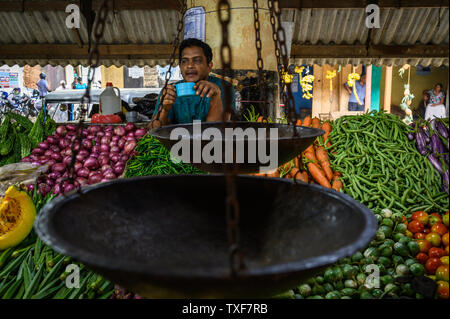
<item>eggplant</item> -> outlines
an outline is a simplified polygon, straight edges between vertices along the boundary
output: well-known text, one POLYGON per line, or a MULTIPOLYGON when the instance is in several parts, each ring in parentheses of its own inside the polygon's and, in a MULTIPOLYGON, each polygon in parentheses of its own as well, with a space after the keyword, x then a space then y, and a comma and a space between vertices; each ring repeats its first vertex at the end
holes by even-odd
POLYGON ((414 140, 415 136, 415 133, 408 133, 408 135, 407 135, 409 140, 411 141, 414 140))
POLYGON ((442 166, 440 162, 434 154, 431 154, 427 157, 428 159, 436 170, 441 174, 443 173, 442 166))
POLYGON ((430 136, 428 130, 423 130, 423 132, 422 130, 423 134, 426 144, 429 144, 431 141, 430 136))
POLYGON ((443 122, 439 121, 436 125, 438 133, 445 139, 448 139, 449 135, 448 134, 448 129, 443 122))
POLYGON ((444 146, 442 142, 436 133, 432 135, 432 142, 431 144, 432 148, 432 152, 437 155, 445 153, 444 152, 444 146))
POLYGON ((449 165, 449 153, 447 153, 443 155, 445 163, 448 165, 449 165))
POLYGON ((448 194, 449 192, 449 170, 447 169, 443 175, 443 188, 448 194))
POLYGON ((421 155, 425 155, 427 154, 427 150, 426 145, 427 147, 425 140, 423 131, 421 131, 416 134, 416 143, 418 150, 421 155))

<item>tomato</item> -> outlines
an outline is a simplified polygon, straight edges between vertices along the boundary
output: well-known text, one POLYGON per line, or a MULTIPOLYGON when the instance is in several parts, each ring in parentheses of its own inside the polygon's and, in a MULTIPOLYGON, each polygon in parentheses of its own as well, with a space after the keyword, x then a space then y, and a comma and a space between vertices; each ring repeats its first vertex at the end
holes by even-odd
POLYGON ((442 221, 443 219, 443 224, 447 227, 449 227, 449 215, 447 212, 447 214, 443 216, 442 221))
POLYGON ((437 284, 438 285, 437 294, 439 299, 449 299, 449 283, 444 281, 438 281, 437 284))
POLYGON ((423 211, 416 211, 418 212, 414 212, 411 217, 413 219, 411 220, 416 220, 423 224, 424 226, 428 224, 429 217, 428 213, 427 213, 423 211))
POLYGON ((422 252, 420 252, 416 255, 416 259, 420 262, 418 263, 425 264, 428 259, 429 258, 427 254, 422 252))
POLYGON ((449 279, 449 266, 447 265, 441 265, 436 269, 436 273, 435 273, 437 281, 438 280, 447 281, 448 283, 449 279))
POLYGON ((430 258, 426 261, 425 265, 425 269, 426 267, 428 273, 432 275, 435 275, 437 269, 441 264, 441 262, 439 258, 430 258))
POLYGON ((415 239, 425 239, 426 235, 425 233, 415 233, 414 236, 415 239))
POLYGON ((432 231, 428 228, 425 228, 423 232, 423 233, 427 234, 431 232, 432 231))
POLYGON ((441 248, 435 247, 433 247, 429 249, 428 253, 430 258, 440 258, 444 256, 445 255, 445 251, 441 248))
POLYGON ((412 220, 408 225, 408 230, 412 232, 413 233, 423 232, 424 228, 424 226, 421 222, 417 220, 412 220))
POLYGON ((418 240, 417 242, 419 246, 420 250, 420 252, 427 253, 432 246, 430 242, 426 240, 418 240))
POLYGON ((406 229, 405 234, 406 236, 410 238, 413 238, 413 233, 411 231, 407 230, 406 229))
POLYGON ((426 235, 426 240, 430 242, 432 246, 437 247, 441 244, 441 236, 439 234, 432 232, 426 235))
POLYGON ((442 242, 444 246, 448 246, 449 244, 449 234, 448 232, 442 236, 442 242))
POLYGON ((449 248, 448 244, 445 248, 446 255, 448 256, 449 254, 449 248))
POLYGON ((444 224, 440 223, 437 223, 433 225, 431 229, 431 232, 435 232, 442 236, 447 233, 448 233, 448 229, 447 228, 444 224))
POLYGON ((430 216, 433 216, 438 218, 442 220, 442 215, 441 215, 437 213, 431 213, 430 216))
POLYGON ((432 226, 437 223, 441 223, 442 222, 442 218, 441 220, 440 215, 439 217, 432 214, 429 218, 429 225, 432 226))
POLYGON ((441 262, 443 265, 447 265, 448 267, 449 263, 449 256, 444 256, 440 258, 441 262))
POLYGON ((402 223, 406 225, 407 227, 408 223, 408 222, 405 216, 402 216, 402 223))

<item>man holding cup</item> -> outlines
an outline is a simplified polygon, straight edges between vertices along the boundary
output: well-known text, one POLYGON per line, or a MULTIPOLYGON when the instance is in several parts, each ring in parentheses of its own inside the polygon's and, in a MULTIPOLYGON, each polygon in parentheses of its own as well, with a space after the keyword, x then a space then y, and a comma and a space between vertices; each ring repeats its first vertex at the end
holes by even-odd
MULTIPOLYGON (((222 121, 222 115, 225 104, 224 89, 222 85, 222 80, 217 77, 209 75, 213 67, 212 58, 212 51, 209 45, 200 40, 193 38, 184 40, 180 45, 179 50, 179 64, 183 80, 176 83, 175 86, 168 84, 165 90, 160 93, 157 101, 154 116, 160 109, 159 122, 154 120, 150 123, 149 128, 153 128, 170 124, 192 123, 195 119, 203 122, 222 121)), ((235 110, 234 90, 232 88, 232 108, 235 110)), ((226 114, 226 120, 230 118, 231 114, 226 114)))

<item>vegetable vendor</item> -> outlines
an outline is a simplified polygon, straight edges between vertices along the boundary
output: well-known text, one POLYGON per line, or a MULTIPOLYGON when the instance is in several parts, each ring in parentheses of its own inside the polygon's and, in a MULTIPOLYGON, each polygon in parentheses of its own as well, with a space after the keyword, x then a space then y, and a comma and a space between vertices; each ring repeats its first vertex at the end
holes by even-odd
POLYGON ((363 72, 360 77, 359 81, 355 80, 353 85, 355 86, 354 91, 347 83, 347 81, 344 85, 344 87, 349 94, 350 94, 350 98, 348 104, 348 110, 351 111, 364 111, 364 105, 366 90, 366 74, 363 72))
POLYGON ((445 99, 445 95, 443 91, 443 86, 441 83, 437 83, 434 89, 428 91, 430 97, 429 102, 426 108, 425 115, 425 120, 431 120, 436 117, 439 118, 446 118, 446 111, 444 103, 445 99))
MULTIPOLYGON (((196 95, 182 96, 177 96, 177 91, 174 85, 168 84, 165 90, 159 94, 156 104, 154 115, 160 110, 159 119, 160 123, 154 120, 150 123, 149 128, 153 128, 162 125, 187 123, 191 123, 195 120, 200 120, 203 122, 222 121, 222 115, 225 104, 224 90, 221 79, 210 75, 213 65, 212 59, 213 55, 210 46, 202 41, 194 38, 190 38, 185 40, 180 44, 179 51, 179 65, 183 80, 177 82, 176 84, 188 82, 195 82, 194 89, 196 95)), ((232 87, 232 109, 236 109, 235 104, 234 91, 232 87)), ((226 114, 226 119, 230 120, 231 114, 226 114)))

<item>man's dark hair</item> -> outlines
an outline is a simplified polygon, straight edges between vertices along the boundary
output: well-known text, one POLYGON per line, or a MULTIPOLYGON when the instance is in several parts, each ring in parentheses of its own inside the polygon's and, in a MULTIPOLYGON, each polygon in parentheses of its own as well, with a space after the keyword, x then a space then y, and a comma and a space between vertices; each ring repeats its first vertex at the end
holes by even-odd
POLYGON ((80 82, 82 82, 82 78, 80 77, 79 77, 76 79, 80 82))
POLYGON ((204 42, 198 39, 194 38, 190 38, 183 40, 179 47, 179 61, 181 61, 182 56, 182 52, 185 48, 194 46, 199 47, 202 49, 208 63, 212 61, 213 53, 212 55, 212 50, 210 46, 204 42))

